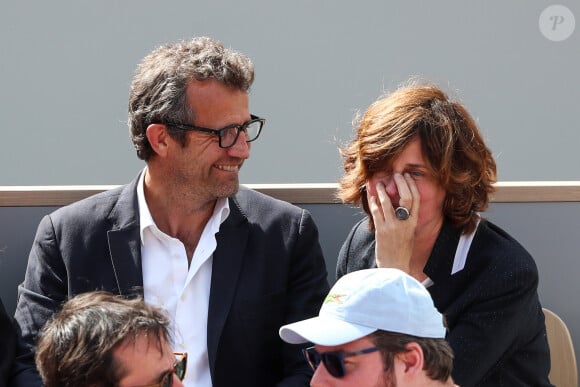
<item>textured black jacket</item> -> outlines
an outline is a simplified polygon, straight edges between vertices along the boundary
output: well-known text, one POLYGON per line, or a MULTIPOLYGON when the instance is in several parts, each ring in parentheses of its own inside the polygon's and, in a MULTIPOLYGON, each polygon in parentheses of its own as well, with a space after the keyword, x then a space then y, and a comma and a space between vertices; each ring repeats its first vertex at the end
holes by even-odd
MULTIPOLYGON (((445 221, 423 272, 435 283, 428 288, 438 310, 444 315, 448 330, 447 338, 455 353, 453 376, 455 382, 463 387, 476 386, 510 387, 527 386, 551 386, 548 377, 550 366, 550 357, 543 314, 537 293, 538 275, 536 264, 528 252, 514 239, 504 231, 488 221, 482 219, 471 244, 463 270, 451 275, 455 254, 462 231, 445 221)), ((369 231, 367 218, 353 226, 339 254, 337 269, 337 278, 349 272, 376 266, 374 255, 374 233, 369 231)))

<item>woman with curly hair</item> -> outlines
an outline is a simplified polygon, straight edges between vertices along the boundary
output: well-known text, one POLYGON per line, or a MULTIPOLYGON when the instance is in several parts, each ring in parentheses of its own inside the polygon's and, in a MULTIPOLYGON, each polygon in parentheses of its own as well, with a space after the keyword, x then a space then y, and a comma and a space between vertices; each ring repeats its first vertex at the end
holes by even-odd
POLYGON ((373 103, 360 119, 354 140, 342 151, 345 173, 339 184, 339 196, 343 203, 361 205, 368 216, 353 227, 342 247, 338 259, 337 278, 351 271, 374 267, 394 267, 404 271, 425 284, 438 310, 444 315, 448 340, 455 353, 453 378, 460 386, 549 386, 550 359, 543 314, 537 293, 538 273, 534 260, 520 244, 502 229, 483 218, 480 213, 487 208, 496 178, 496 164, 473 119, 462 104, 451 100, 437 86, 414 83, 403 87, 373 103))

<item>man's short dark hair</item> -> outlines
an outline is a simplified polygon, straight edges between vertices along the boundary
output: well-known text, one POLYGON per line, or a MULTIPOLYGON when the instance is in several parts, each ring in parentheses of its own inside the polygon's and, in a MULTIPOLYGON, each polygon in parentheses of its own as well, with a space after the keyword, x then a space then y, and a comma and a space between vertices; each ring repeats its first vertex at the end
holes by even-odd
MULTIPOLYGON (((128 108, 128 122, 132 140, 138 157, 146 161, 155 154, 146 136, 146 131, 149 124, 153 123, 176 122, 193 124, 195 112, 190 111, 187 99, 187 88, 191 80, 204 81, 212 78, 233 89, 248 92, 254 80, 254 65, 247 56, 223 46, 221 42, 205 37, 199 37, 189 40, 185 40, 160 46, 145 57, 139 65, 134 75, 131 87, 128 108)), ((185 146, 186 142, 186 135, 184 131, 170 130, 168 134, 185 146)))
POLYGON ((96 387, 115 386, 121 377, 122 367, 114 361, 113 351, 122 343, 134 342, 138 336, 145 335, 161 348, 163 340, 169 341, 169 320, 160 309, 148 305, 141 299, 128 299, 105 292, 99 291, 81 294, 67 301, 59 312, 48 321, 40 333, 36 355, 36 364, 46 387, 68 387, 89 386, 96 387))

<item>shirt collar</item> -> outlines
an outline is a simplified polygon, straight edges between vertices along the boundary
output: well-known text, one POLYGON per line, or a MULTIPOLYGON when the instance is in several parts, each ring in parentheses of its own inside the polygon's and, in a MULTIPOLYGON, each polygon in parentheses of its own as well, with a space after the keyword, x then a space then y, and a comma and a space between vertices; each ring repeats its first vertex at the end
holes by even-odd
MULTIPOLYGON (((158 229, 153 219, 145 199, 144 188, 144 177, 148 167, 145 167, 140 176, 137 185, 137 195, 139 212, 140 226, 140 237, 142 242, 144 240, 143 235, 144 231, 150 227, 158 229)), ((229 202, 228 198, 219 198, 216 203, 213 214, 207 223, 217 232, 219 230, 219 226, 227 219, 230 213, 229 202)))

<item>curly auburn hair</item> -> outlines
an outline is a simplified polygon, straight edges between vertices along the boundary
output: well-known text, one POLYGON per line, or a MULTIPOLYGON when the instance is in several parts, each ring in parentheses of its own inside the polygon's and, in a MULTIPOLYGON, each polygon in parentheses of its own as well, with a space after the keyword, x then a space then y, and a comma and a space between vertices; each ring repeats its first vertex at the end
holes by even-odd
MULTIPOLYGON (((478 219, 477 213, 486 209, 497 178, 496 165, 491 152, 485 144, 475 122, 462 104, 450 100, 444 92, 434 85, 410 83, 379 99, 369 106, 359 122, 354 140, 340 151, 343 158, 345 175, 339 181, 338 197, 345 203, 361 205, 366 213, 370 215, 365 184, 376 173, 390 166, 412 139, 419 137, 423 154, 428 163, 428 167, 438 183, 444 188, 446 195, 443 207, 443 215, 455 225, 463 228, 463 232, 468 233, 474 230, 478 219)), ((370 227, 374 229, 373 218, 369 215, 370 227)))

